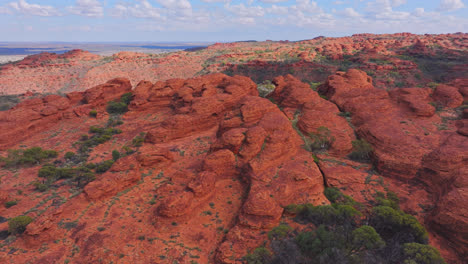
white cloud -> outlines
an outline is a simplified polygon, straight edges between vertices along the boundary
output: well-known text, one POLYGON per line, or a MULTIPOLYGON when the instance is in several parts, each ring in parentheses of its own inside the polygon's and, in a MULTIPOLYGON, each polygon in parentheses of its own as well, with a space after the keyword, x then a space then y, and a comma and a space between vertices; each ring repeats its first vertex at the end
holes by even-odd
POLYGON ((362 16, 352 8, 349 8, 349 7, 337 12, 339 14, 345 17, 350 17, 354 18, 362 16))
POLYGON ((0 14, 11 14, 11 10, 9 8, 5 7, 0 7, 0 14))
POLYGON ((162 17, 163 10, 160 8, 156 8, 151 5, 148 1, 144 0, 140 4, 128 5, 122 4, 118 4, 111 10, 111 15, 117 17, 127 17, 129 16, 139 18, 154 18, 158 19, 162 17))
POLYGON ((407 2, 404 0, 377 0, 372 2, 367 3, 366 11, 368 12, 368 18, 374 19, 385 20, 401 20, 406 19, 410 16, 410 12, 394 11, 393 7, 401 5, 407 2))
POLYGON ((267 3, 276 3, 290 1, 288 0, 259 0, 260 2, 267 3))
POLYGON ((240 17, 260 17, 265 15, 265 12, 262 6, 249 6, 247 7, 242 3, 238 5, 225 5, 225 9, 234 14, 240 17))
POLYGON ((413 13, 414 16, 419 17, 423 16, 425 13, 425 9, 423 8, 416 8, 413 13))
POLYGON ((99 1, 95 0, 77 0, 75 6, 71 6, 67 8, 70 13, 82 16, 93 17, 102 17, 104 13, 102 4, 99 1))
POLYGON ((158 0, 157 2, 163 6, 169 9, 191 9, 192 7, 189 1, 187 0, 158 0))
POLYGON ((322 10, 315 1, 305 0, 296 0, 296 6, 291 6, 297 8, 303 11, 311 13, 322 12, 322 10))
POLYGON ((10 7, 14 10, 21 13, 28 15, 41 16, 56 16, 61 14, 54 7, 50 6, 41 5, 35 4, 30 4, 28 3, 24 0, 20 0, 16 2, 11 2, 7 5, 10 7))
POLYGON ((392 0, 391 3, 392 6, 394 7, 399 6, 405 4, 406 4, 406 0, 392 0))
POLYGON ((273 5, 271 7, 267 8, 267 12, 269 13, 281 15, 288 14, 289 7, 285 6, 281 6, 273 5))
POLYGON ((440 6, 439 6, 438 10, 441 11, 454 11, 465 7, 464 2, 463 4, 462 0, 441 0, 440 6))

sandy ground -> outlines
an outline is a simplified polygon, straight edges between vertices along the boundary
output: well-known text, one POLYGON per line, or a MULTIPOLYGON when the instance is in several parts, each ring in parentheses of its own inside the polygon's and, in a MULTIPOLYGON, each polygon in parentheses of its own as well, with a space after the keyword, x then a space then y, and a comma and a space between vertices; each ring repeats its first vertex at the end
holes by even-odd
POLYGON ((23 58, 27 56, 28 55, 0 55, 0 64, 2 64, 10 62, 22 60, 23 58))

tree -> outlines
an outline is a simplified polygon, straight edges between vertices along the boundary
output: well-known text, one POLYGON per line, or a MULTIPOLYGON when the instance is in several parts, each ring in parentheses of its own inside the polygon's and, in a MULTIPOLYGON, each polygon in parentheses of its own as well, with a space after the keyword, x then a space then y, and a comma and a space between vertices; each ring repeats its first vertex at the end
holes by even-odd
POLYGON ((385 243, 380 236, 372 226, 364 225, 352 231, 352 243, 351 252, 359 252, 365 250, 379 249, 385 246, 385 243))
POLYGON ((257 248, 251 253, 245 256, 244 259, 245 260, 247 264, 264 264, 269 263, 272 257, 272 253, 269 250, 264 247, 260 247, 258 248, 257 248))
POLYGON ((434 248, 432 246, 415 243, 408 243, 404 245, 404 255, 405 259, 404 262, 406 264, 445 264, 445 262, 438 251, 434 248))
POLYGON ((28 216, 18 216, 13 218, 8 221, 8 226, 9 226, 8 230, 12 235, 21 234, 26 230, 26 226, 30 224, 32 222, 32 218, 28 216))
POLYGON ((349 156, 350 159, 357 161, 366 161, 370 160, 371 155, 373 151, 372 145, 368 143, 365 139, 357 139, 359 140, 352 141, 353 151, 349 156))
POLYGON ((112 157, 114 161, 117 161, 121 156, 120 152, 116 150, 113 150, 112 153, 112 157))

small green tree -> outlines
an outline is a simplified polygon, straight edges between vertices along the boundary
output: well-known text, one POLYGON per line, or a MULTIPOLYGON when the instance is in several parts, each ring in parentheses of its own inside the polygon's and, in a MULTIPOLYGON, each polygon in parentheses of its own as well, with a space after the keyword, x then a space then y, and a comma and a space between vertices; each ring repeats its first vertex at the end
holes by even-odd
POLYGON ((97 111, 93 109, 93 111, 92 109, 89 113, 89 116, 94 117, 94 118, 97 117, 97 111))
POLYGON ((107 112, 111 114, 122 114, 128 111, 128 107, 125 103, 121 102, 118 102, 112 101, 110 102, 109 102, 106 108, 107 112))
POLYGON ((247 264, 267 264, 271 260, 272 254, 269 250, 264 247, 261 247, 257 248, 251 253, 245 256, 244 259, 245 260, 247 264))
POLYGON ((76 155, 74 152, 67 152, 64 156, 64 157, 66 160, 70 160, 74 158, 76 155))
POLYGON ((285 238, 288 234, 290 232, 294 229, 288 225, 286 224, 282 224, 272 229, 268 234, 268 236, 270 240, 275 239, 281 239, 285 238))
POLYGON ((358 252, 363 250, 367 250, 378 249, 384 247, 385 243, 380 236, 372 226, 364 225, 352 231, 352 252, 358 252))
POLYGON ((9 226, 8 230, 12 235, 21 234, 26 230, 26 226, 30 224, 32 222, 32 218, 28 216, 18 216, 13 218, 8 221, 8 226, 9 226))
POLYGON ((112 153, 112 157, 114 161, 117 161, 121 156, 120 152, 116 150, 113 150, 112 153))
POLYGON ((373 151, 372 145, 368 143, 365 139, 357 139, 359 140, 352 141, 353 151, 349 156, 350 159, 357 161, 369 161, 371 157, 371 155, 373 151))
POLYGON ((440 253, 434 248, 432 246, 415 243, 408 243, 403 246, 405 261, 404 259, 404 264, 444 264, 446 263, 440 255, 440 253))
POLYGON ((107 160, 102 162, 98 164, 97 163, 96 170, 95 168, 96 173, 103 173, 110 169, 114 162, 113 160, 107 160))

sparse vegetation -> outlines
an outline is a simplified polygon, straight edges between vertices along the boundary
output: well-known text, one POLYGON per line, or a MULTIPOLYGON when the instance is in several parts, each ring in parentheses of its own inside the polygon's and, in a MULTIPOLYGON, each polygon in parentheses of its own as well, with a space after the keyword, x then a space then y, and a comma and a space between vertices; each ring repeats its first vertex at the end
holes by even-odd
POLYGON ((132 144, 134 147, 138 147, 142 146, 143 142, 144 142, 145 134, 144 132, 141 132, 139 135, 134 138, 133 137, 132 144))
POLYGON ((121 156, 120 152, 116 150, 113 150, 112 153, 112 157, 114 161, 117 161, 121 156))
POLYGON ((97 116, 97 111, 96 110, 92 110, 89 112, 89 116, 92 117, 96 118, 97 116))
POLYGON ((5 202, 5 207, 8 208, 12 207, 13 206, 17 205, 17 201, 15 200, 11 201, 9 201, 5 202))
POLYGON ((108 104, 106 108, 107 112, 111 114, 122 114, 128 111, 128 106, 130 103, 132 99, 132 93, 126 93, 122 95, 120 101, 114 101, 108 102, 108 104))
POLYGON ((8 221, 8 230, 10 234, 15 235, 22 234, 26 229, 27 225, 28 225, 33 221, 31 217, 27 216, 18 216, 13 218, 8 221))
POLYGON ((40 147, 31 147, 33 148, 14 150, 9 150, 6 158, 0 157, 0 162, 3 162, 5 167, 29 166, 39 165, 43 161, 58 157, 58 153, 54 150, 45 150, 40 147))
POLYGON ((376 193, 377 199, 373 202, 374 206, 369 214, 364 206, 345 195, 335 188, 326 188, 325 195, 333 203, 330 205, 314 206, 310 204, 296 205, 291 205, 285 208, 287 212, 296 215, 295 221, 305 226, 299 230, 294 230, 283 223, 269 232, 269 248, 262 246, 245 256, 244 260, 248 263, 369 263, 435 263, 445 263, 437 250, 427 245, 427 232, 424 228, 414 217, 399 210, 398 199, 394 193, 376 193))
POLYGON ((260 96, 265 98, 266 97, 272 92, 274 91, 275 87, 275 85, 269 80, 267 80, 262 83, 257 85, 257 89, 259 93, 260 96))
POLYGON ((313 151, 324 151, 329 149, 331 145, 334 141, 335 140, 330 131, 327 127, 322 126, 317 129, 315 133, 310 133, 309 136, 312 140, 311 147, 313 151))
POLYGON ((362 162, 366 162, 370 160, 373 149, 371 144, 370 144, 364 139, 357 139, 359 140, 352 141, 353 148, 353 152, 349 155, 349 158, 353 160, 362 162))

